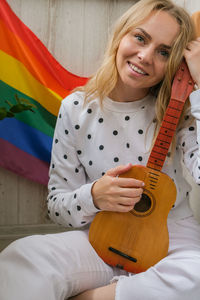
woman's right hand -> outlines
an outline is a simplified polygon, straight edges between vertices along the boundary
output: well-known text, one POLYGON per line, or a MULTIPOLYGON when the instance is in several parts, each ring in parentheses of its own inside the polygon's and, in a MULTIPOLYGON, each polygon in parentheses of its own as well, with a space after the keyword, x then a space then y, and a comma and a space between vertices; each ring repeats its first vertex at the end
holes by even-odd
POLYGON ((99 209, 108 211, 123 212, 127 212, 133 209, 135 204, 139 201, 143 192, 144 183, 142 181, 131 178, 122 178, 118 176, 128 171, 132 168, 132 163, 127 165, 122 165, 115 168, 109 170, 97 181, 93 184, 92 191, 93 201, 95 206, 99 209))

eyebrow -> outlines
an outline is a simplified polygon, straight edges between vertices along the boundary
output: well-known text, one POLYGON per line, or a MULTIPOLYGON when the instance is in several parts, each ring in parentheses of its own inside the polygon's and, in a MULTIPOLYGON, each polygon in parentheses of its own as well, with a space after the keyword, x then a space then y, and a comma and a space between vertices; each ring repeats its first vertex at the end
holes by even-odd
MULTIPOLYGON (((152 38, 143 28, 137 27, 136 29, 140 30, 146 37, 148 40, 152 40, 152 38)), ((163 44, 159 45, 167 49, 171 49, 171 46, 163 44)))

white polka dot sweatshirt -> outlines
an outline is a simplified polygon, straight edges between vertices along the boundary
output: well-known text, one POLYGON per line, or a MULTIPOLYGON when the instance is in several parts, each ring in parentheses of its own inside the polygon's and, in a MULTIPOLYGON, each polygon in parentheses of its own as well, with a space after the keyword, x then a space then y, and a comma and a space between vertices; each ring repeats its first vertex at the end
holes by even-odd
MULTIPOLYGON (((56 125, 53 142, 51 164, 49 173, 50 177, 49 181, 48 212, 53 221, 64 226, 77 228, 85 225, 91 222, 98 210, 94 205, 91 193, 91 188, 94 182, 100 178, 109 169, 119 165, 130 163, 134 165, 146 165, 150 154, 150 149, 155 126, 154 120, 155 116, 155 100, 150 94, 141 100, 127 103, 113 101, 109 98, 105 98, 103 104, 103 108, 100 107, 98 98, 84 105, 84 94, 80 92, 76 92, 65 98, 62 102, 56 125)), ((169 214, 169 218, 177 219, 186 217, 192 214, 188 201, 191 188, 183 176, 182 163, 183 162, 194 178, 197 184, 200 184, 200 153, 199 149, 200 141, 200 90, 196 90, 190 95, 191 111, 185 115, 185 127, 176 133, 176 149, 173 155, 166 158, 162 171, 167 174, 174 180, 177 190, 177 196, 175 204, 169 214), (192 114, 195 119, 192 122, 192 114)))

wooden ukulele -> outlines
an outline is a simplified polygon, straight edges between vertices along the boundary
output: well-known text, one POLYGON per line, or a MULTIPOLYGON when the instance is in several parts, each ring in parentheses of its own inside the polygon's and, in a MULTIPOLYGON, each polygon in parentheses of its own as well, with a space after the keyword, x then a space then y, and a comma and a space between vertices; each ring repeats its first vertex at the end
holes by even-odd
POLYGON ((89 233, 89 240, 92 245, 100 257, 108 264, 125 270, 134 273, 138 273, 146 270, 155 264, 167 255, 168 251, 169 241, 167 223, 167 218, 170 210, 174 204, 176 199, 176 187, 172 179, 161 171, 182 111, 185 102, 189 95, 193 91, 194 84, 185 61, 183 60, 175 76, 172 88, 171 98, 155 142, 153 147, 146 167, 138 165, 132 167, 132 169, 120 176, 123 177, 130 177, 144 181, 145 185, 141 200, 134 206, 134 209, 127 213, 101 211, 96 215, 91 225, 89 233))

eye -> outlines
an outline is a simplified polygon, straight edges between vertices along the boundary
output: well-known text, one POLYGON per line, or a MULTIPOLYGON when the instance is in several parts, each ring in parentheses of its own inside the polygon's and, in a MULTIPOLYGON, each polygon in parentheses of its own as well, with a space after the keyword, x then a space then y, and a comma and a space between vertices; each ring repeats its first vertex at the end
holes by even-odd
POLYGON ((145 40, 144 37, 138 34, 136 34, 135 37, 139 42, 143 42, 144 44, 145 40))
POLYGON ((159 50, 160 55, 166 58, 168 58, 170 54, 169 55, 169 51, 165 50, 159 50))

